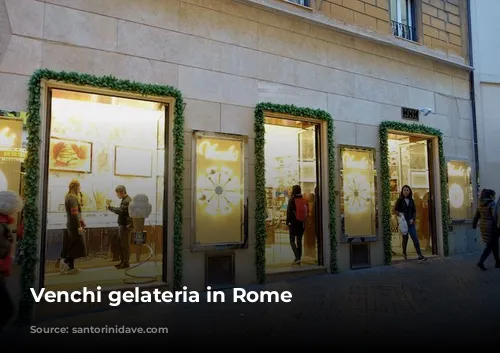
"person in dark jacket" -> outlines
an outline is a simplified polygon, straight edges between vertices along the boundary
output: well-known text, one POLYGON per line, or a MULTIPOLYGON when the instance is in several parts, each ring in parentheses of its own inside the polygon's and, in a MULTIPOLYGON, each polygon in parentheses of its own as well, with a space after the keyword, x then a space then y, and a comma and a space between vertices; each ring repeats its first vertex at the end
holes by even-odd
POLYGON ((286 222, 289 228, 290 243, 293 252, 295 256, 295 260, 292 265, 298 265, 301 263, 302 251, 302 239, 304 234, 306 223, 305 221, 301 221, 297 219, 296 214, 297 212, 295 199, 303 199, 303 196, 301 192, 301 187, 298 185, 294 185, 292 188, 292 192, 288 204, 287 211, 287 215, 286 222))
POLYGON ((495 205, 495 190, 483 189, 481 192, 479 202, 473 221, 473 229, 476 229, 479 221, 480 221, 480 231, 482 239, 486 246, 481 256, 477 266, 483 270, 486 270, 484 263, 490 254, 492 252, 495 260, 495 268, 500 268, 499 247, 499 230, 495 221, 494 213, 496 208, 495 205))
POLYGON ((86 245, 84 234, 85 223, 82 218, 80 184, 78 180, 74 180, 70 182, 67 195, 65 197, 65 207, 67 218, 66 230, 63 236, 63 247, 61 255, 67 267, 63 266, 61 269, 61 274, 73 274, 77 272, 75 265, 75 259, 87 256, 86 245))
POLYGON ((119 249, 119 253, 120 263, 114 266, 118 269, 125 269, 130 267, 129 263, 130 259, 130 245, 131 241, 130 236, 130 230, 132 227, 132 220, 129 215, 129 205, 132 200, 130 196, 128 196, 125 186, 120 185, 115 188, 116 195, 121 201, 119 207, 112 207, 110 199, 107 202, 107 206, 108 210, 118 215, 117 224, 118 222, 118 235, 116 240, 117 244, 117 249, 119 249))
POLYGON ((420 261, 426 260, 422 253, 416 231, 416 226, 415 224, 417 215, 416 210, 415 202, 413 196, 412 189, 407 185, 403 185, 400 195, 395 205, 394 209, 396 214, 400 216, 403 215, 408 225, 408 234, 402 234, 403 240, 402 242, 403 254, 404 259, 407 259, 407 249, 408 239, 410 236, 412 240, 419 259, 420 261))
POLYGON ((8 323, 14 313, 14 306, 11 297, 7 288, 5 278, 9 276, 11 271, 16 245, 16 237, 12 234, 11 227, 14 222, 14 215, 21 210, 22 206, 21 198, 15 193, 10 191, 1 191, 0 194, 0 332, 8 323))

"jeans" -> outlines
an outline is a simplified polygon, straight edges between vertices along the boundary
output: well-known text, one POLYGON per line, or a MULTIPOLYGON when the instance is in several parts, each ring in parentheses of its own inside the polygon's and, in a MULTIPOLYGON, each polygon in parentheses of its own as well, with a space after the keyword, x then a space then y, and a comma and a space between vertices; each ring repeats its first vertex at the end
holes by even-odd
POLYGON ((123 264, 129 264, 130 254, 130 244, 131 242, 130 233, 129 229, 125 226, 120 226, 118 236, 116 240, 117 242, 117 247, 119 250, 119 254, 120 262, 123 264))
POLYGON ((408 238, 411 237, 413 243, 416 251, 419 256, 421 256, 422 255, 419 242, 416 231, 416 227, 415 224, 408 224, 408 234, 404 235, 402 235, 403 239, 402 243, 403 253, 405 256, 406 254, 407 246, 408 242, 408 238))
POLYGON ((5 327, 10 320, 14 313, 14 306, 9 293, 7 289, 5 279, 0 277, 0 332, 5 327))
POLYGON ((293 252, 295 256, 295 261, 299 261, 301 260, 302 252, 302 240, 305 229, 304 225, 302 224, 294 224, 289 226, 289 230, 290 242, 292 249, 293 252))
POLYGON ((497 264, 500 264, 499 251, 499 239, 498 235, 490 235, 486 243, 486 247, 483 252, 483 253, 480 258, 479 264, 484 264, 484 263, 492 251, 495 260, 497 264))

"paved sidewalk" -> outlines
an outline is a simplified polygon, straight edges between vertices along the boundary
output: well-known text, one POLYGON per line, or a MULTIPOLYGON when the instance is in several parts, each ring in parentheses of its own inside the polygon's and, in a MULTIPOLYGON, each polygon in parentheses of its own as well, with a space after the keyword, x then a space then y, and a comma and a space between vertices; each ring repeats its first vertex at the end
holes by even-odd
POLYGON ((500 269, 494 269, 492 263, 488 263, 490 270, 482 272, 475 265, 479 254, 441 259, 437 258, 421 263, 409 261, 391 266, 347 272, 339 275, 322 275, 309 278, 273 283, 263 286, 248 287, 247 290, 287 290, 293 293, 293 303, 267 304, 248 304, 227 302, 222 304, 200 302, 189 304, 145 304, 97 313, 66 318, 43 323, 47 327, 76 327, 125 325, 129 327, 168 327, 170 333, 161 335, 118 335, 114 334, 85 336, 72 334, 55 336, 22 334, 9 336, 18 342, 48 342, 56 345, 95 342, 117 344, 138 343, 144 344, 155 343, 212 344, 241 343, 250 344, 266 341, 270 344, 321 344, 358 343, 419 345, 456 344, 461 345, 494 343, 500 331, 500 269))

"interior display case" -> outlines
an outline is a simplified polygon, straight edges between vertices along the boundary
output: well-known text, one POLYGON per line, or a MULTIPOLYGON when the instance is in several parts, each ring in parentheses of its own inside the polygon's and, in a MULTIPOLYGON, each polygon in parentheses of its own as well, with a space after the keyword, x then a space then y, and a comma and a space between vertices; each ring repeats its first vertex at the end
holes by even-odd
POLYGON ((471 173, 471 169, 469 163, 465 161, 449 161, 447 164, 448 186, 450 219, 455 220, 468 220, 472 219, 473 197, 473 191, 471 173))
POLYGON ((243 243, 244 197, 244 141, 242 137, 230 135, 195 132, 193 142, 195 146, 195 192, 194 208, 195 246, 206 245, 243 243))
POLYGON ((343 146, 340 151, 342 164, 341 168, 341 205, 342 229, 344 238, 370 237, 375 237, 377 233, 376 228, 377 208, 376 203, 376 175, 374 154, 374 150, 352 147, 343 146))

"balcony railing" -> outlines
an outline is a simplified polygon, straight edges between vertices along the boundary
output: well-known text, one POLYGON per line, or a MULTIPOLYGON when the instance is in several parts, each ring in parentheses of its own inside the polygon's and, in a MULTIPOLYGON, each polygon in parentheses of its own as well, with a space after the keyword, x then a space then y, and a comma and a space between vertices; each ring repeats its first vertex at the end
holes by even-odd
POLYGON ((411 41, 417 41, 417 39, 416 28, 395 21, 391 21, 391 27, 394 35, 411 41))
POLYGON ((307 7, 310 7, 310 0, 285 0, 285 1, 296 4, 307 7))

